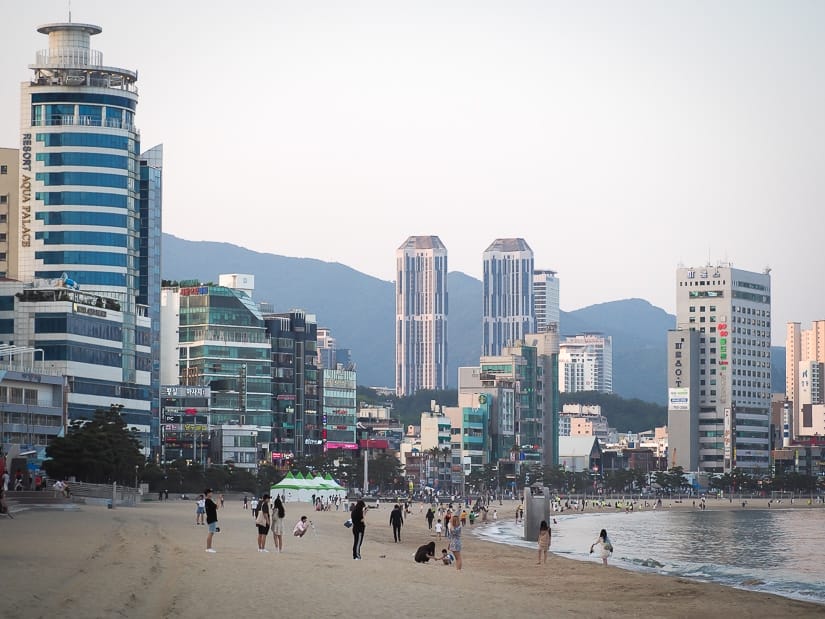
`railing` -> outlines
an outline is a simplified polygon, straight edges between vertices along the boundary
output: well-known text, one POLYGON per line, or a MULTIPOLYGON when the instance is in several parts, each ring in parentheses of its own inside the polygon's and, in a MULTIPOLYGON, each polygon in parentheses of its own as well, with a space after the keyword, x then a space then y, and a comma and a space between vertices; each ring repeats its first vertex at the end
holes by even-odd
POLYGON ((102 52, 90 48, 74 47, 69 47, 65 48, 52 48, 36 51, 36 64, 41 66, 46 65, 53 67, 75 67, 96 66, 98 67, 103 65, 103 57, 102 52))
POLYGON ((32 126, 81 126, 100 127, 121 129, 135 133, 139 133, 139 130, 132 124, 124 123, 117 119, 105 119, 88 116, 61 115, 57 115, 49 118, 39 119, 33 119, 32 126))

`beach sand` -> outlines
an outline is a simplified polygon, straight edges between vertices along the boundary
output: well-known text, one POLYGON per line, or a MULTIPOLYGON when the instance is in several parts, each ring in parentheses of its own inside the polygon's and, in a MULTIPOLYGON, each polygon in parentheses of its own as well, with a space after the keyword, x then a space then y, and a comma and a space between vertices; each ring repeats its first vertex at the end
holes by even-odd
MULTIPOLYGON (((403 526, 401 543, 393 543, 389 523, 390 504, 368 512, 362 562, 351 560, 352 534, 343 524, 346 512, 314 512, 308 504, 287 504, 283 555, 274 552, 271 534, 266 545, 272 552, 258 553, 252 511, 243 510, 239 499, 228 500, 219 513, 220 533, 215 534, 216 554, 205 553, 206 526, 194 526, 194 501, 146 502, 135 508, 81 507, 79 511, 26 511, 0 521, 2 567, 0 616, 12 618, 213 617, 285 616, 290 617, 534 617, 703 617, 824 617, 825 606, 684 579, 629 571, 550 555, 546 565, 536 566, 536 551, 479 540, 468 531, 464 536, 464 570, 437 564, 415 564, 412 555, 418 546, 433 540, 417 504, 403 526), (292 525, 302 515, 307 515, 315 525, 302 540, 291 536, 292 525)), ((499 517, 509 517, 516 503, 498 507, 499 517)), ((724 508, 728 501, 714 501, 710 508, 724 508)), ((437 555, 447 543, 437 542, 437 555)), ((691 508, 689 502, 673 508, 691 508)))

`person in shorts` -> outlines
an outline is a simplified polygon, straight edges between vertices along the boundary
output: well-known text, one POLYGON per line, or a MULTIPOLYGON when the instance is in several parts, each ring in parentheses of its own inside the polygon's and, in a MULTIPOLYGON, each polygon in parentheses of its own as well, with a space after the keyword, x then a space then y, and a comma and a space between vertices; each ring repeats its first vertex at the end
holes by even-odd
POLYGON ((196 525, 201 525, 205 524, 204 520, 205 512, 205 498, 203 494, 199 494, 196 504, 196 525))
POLYGON ((206 541, 206 552, 214 553, 217 551, 212 548, 212 541, 214 533, 219 530, 217 526, 218 520, 217 514, 218 504, 212 500, 212 488, 207 488, 204 493, 205 497, 205 509, 206 523, 208 527, 208 531, 206 541))

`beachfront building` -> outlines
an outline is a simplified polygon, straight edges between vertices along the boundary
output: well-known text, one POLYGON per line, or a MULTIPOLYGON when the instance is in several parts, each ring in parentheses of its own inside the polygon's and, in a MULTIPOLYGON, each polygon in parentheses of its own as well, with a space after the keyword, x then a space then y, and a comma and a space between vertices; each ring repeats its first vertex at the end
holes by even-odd
POLYGON ((559 416, 559 436, 595 436, 603 442, 607 441, 609 434, 609 426, 607 418, 602 415, 600 405, 590 406, 576 404, 565 404, 559 416))
POLYGON ((799 322, 788 322, 786 334, 786 396, 790 410, 789 427, 789 437, 792 441, 809 440, 813 437, 825 437, 825 320, 813 321, 810 329, 802 329, 799 322))
POLYGON ((168 383, 194 387, 210 387, 209 423, 211 440, 210 457, 215 464, 229 463, 240 468, 256 469, 260 461, 268 458, 272 428, 272 409, 270 344, 262 315, 248 293, 254 288, 253 276, 246 276, 247 283, 241 282, 236 275, 218 278, 222 285, 202 284, 197 280, 171 282, 161 291, 163 318, 177 316, 178 333, 163 340, 162 369, 161 374, 165 377, 171 373, 167 365, 176 358, 177 381, 168 383), (243 287, 237 289, 225 285, 237 283, 243 287))
POLYGON ((20 178, 19 171, 19 150, 15 148, 0 148, 0 278, 4 278, 8 275, 9 265, 17 263, 17 259, 19 231, 18 203, 20 178))
POLYGON ((699 419, 700 395, 698 387, 703 382, 707 386, 709 368, 705 367, 705 374, 701 375, 700 360, 700 333, 694 329, 683 328, 669 331, 667 335, 668 417, 668 449, 671 466, 680 466, 686 471, 697 471, 699 466, 699 452, 703 445, 712 446, 720 440, 712 434, 699 437, 699 419))
POLYGON ((534 312, 536 323, 536 333, 542 333, 552 329, 558 330, 560 319, 560 286, 556 271, 544 269, 540 270, 536 269, 533 274, 534 302, 534 312))
MULTIPOLYGON (((273 420, 271 453, 274 460, 287 460, 296 456, 317 456, 324 452, 324 424, 319 402, 319 381, 316 344, 317 324, 315 316, 297 308, 288 312, 263 314, 271 351, 271 373, 270 384, 273 420)), ((343 383, 349 384, 351 379, 342 379, 343 383)), ((348 394, 344 399, 350 401, 348 394)))
POLYGON ((613 393, 612 376, 612 337, 599 333, 585 333, 563 338, 559 346, 559 371, 560 391, 565 393, 588 392, 613 393))
POLYGON ((76 23, 57 23, 41 26, 37 31, 48 36, 48 47, 36 53, 32 78, 21 85, 20 149, 15 169, 18 192, 15 209, 7 211, 8 243, 15 246, 7 252, 6 276, 21 283, 24 289, 15 310, 14 344, 44 349, 45 360, 65 372, 71 385, 66 404, 69 420, 88 418, 98 409, 107 409, 116 404, 128 425, 139 427, 142 442, 156 436, 159 380, 152 354, 159 340, 159 326, 152 304, 158 302, 160 282, 161 149, 140 154, 140 135, 134 122, 138 99, 135 71, 104 65, 101 53, 90 46, 90 38, 102 31, 99 26, 76 23))
POLYGON ((536 332, 536 323, 534 311, 534 263, 533 252, 523 238, 501 238, 496 240, 483 252, 483 293, 482 354, 486 356, 501 355, 503 348, 523 339, 525 334, 536 332))
POLYGON ((452 486, 452 431, 451 418, 445 414, 441 408, 436 411, 432 406, 430 411, 421 413, 420 422, 420 450, 422 455, 419 478, 419 482, 422 487, 429 487, 437 491, 450 491, 452 486))
POLYGON ((447 285, 447 249, 437 236, 410 236, 396 251, 396 396, 409 396, 422 389, 433 390, 447 389, 447 326, 448 308, 447 285))
POLYGON ((473 394, 465 393, 459 395, 458 407, 444 407, 444 414, 449 418, 451 427, 451 482, 454 489, 460 488, 462 496, 466 489, 466 480, 474 471, 481 472, 484 466, 489 463, 489 435, 490 401, 482 394, 473 394))
POLYGON ((210 432, 212 429, 209 418, 211 393, 210 386, 174 385, 162 385, 160 393, 161 410, 160 429, 160 448, 155 461, 162 466, 177 460, 183 460, 205 469, 211 462, 210 450, 211 442, 210 432))
POLYGON ((0 346, 0 374, 2 378, 0 385, 0 449, 9 462, 19 456, 40 463, 45 459, 47 446, 53 438, 63 435, 65 430, 64 415, 64 400, 66 389, 65 377, 51 370, 43 358, 43 350, 6 344, 0 346))
MULTIPOLYGON (((770 472, 771 372, 771 281, 769 269, 759 273, 736 269, 726 263, 696 267, 679 267, 676 274, 677 330, 692 330, 698 334, 698 369, 695 375, 691 373, 689 383, 681 386, 690 389, 689 398, 697 397, 698 431, 698 471, 722 473, 738 468, 750 474, 764 475, 770 472)), ((669 428, 671 450, 684 440, 685 429, 669 428)), ((676 363, 675 347, 669 350, 669 363, 676 363)), ((668 372, 674 374, 677 368, 675 364, 668 367, 668 372)))
POLYGON ((353 459, 358 448, 357 438, 357 398, 356 393, 357 383, 356 372, 340 365, 334 369, 323 368, 319 370, 321 387, 319 398, 323 425, 322 436, 324 451, 333 456, 353 459))

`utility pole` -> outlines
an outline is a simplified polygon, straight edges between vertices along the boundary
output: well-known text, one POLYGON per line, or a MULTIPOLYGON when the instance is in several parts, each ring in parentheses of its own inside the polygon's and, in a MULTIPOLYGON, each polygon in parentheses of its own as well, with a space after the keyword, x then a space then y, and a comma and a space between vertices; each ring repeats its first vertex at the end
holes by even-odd
POLYGON ((366 496, 368 493, 369 488, 368 487, 368 452, 369 448, 367 447, 364 451, 364 458, 363 489, 363 494, 366 496))

